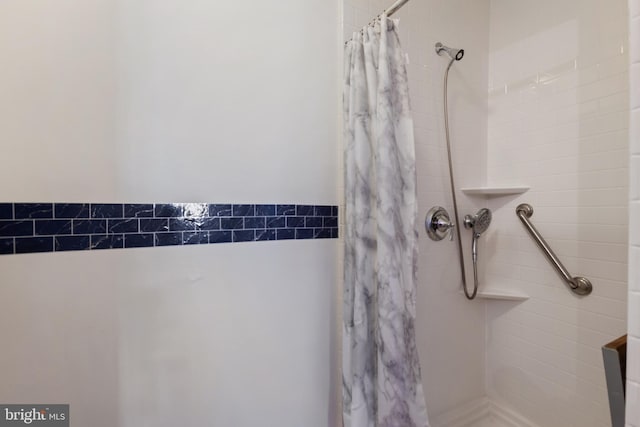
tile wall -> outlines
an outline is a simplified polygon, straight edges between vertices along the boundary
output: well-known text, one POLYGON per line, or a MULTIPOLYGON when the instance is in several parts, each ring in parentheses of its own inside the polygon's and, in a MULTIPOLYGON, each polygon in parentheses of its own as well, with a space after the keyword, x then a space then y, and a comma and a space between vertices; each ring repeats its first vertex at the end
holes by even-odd
POLYGON ((640 427, 640 0, 629 0, 629 6, 630 24, 629 28, 630 38, 630 51, 631 93, 630 150, 631 155, 630 166, 631 178, 630 182, 629 255, 629 299, 628 322, 629 327, 627 365, 627 382, 626 397, 627 403, 626 422, 629 427, 640 427))
MULTIPOLYGON (((399 13, 402 42, 409 55, 409 72, 416 133, 421 216, 436 203, 450 208, 442 125, 442 78, 445 62, 433 54, 432 46, 437 40, 466 50, 465 58, 452 68, 450 80, 453 145, 457 187, 527 185, 532 189, 523 195, 484 199, 459 195, 463 215, 488 206, 494 211, 493 223, 481 242, 481 288, 520 292, 529 296, 526 302, 491 301, 467 303, 458 292, 455 245, 429 242, 422 233, 418 314, 418 337, 427 401, 432 418, 487 392, 494 403, 509 408, 542 427, 603 426, 610 424, 600 346, 627 332, 628 122, 628 79, 627 6, 624 0, 603 3, 592 1, 534 2, 499 0, 482 2, 434 1, 408 3, 399 13), (594 283, 593 295, 579 299, 569 292, 515 217, 515 207, 524 201, 533 205, 535 212, 532 220, 571 272, 589 277, 594 283)), ((346 0, 345 5, 344 39, 390 4, 381 0, 346 0)), ((631 275, 636 254, 631 249, 631 275)))
POLYGON ((261 241, 338 238, 338 207, 334 206, 257 204, 208 204, 200 203, 144 204, 16 203, 1 203, 0 208, 0 255, 106 249, 261 241))
POLYGON ((540 427, 610 426, 610 420, 600 347, 627 332, 628 124, 628 80, 627 1, 619 0, 605 2, 492 0, 489 88, 488 183, 498 185, 528 185, 532 189, 523 195, 491 199, 489 205, 494 211, 493 226, 487 234, 486 284, 527 294, 531 299, 523 302, 492 302, 487 304, 487 388, 491 399, 515 410, 540 427), (594 293, 581 299, 570 292, 524 229, 515 214, 516 205, 526 202, 534 206, 532 221, 573 275, 584 275, 593 282, 594 293))

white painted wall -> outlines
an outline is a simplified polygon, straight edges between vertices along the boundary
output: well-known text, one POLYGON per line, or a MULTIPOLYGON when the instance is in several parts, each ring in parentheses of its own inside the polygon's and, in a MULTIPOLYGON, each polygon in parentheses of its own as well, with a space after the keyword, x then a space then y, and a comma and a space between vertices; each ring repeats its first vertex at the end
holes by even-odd
POLYGON ((116 112, 114 34, 115 9, 113 1, 103 0, 80 1, 74 0, 61 0, 54 2, 7 0, 0 3, 0 50, 3 64, 0 74, 1 95, 0 108, 0 154, 4 162, 0 170, 1 200, 6 201, 59 201, 116 200, 116 181, 114 135, 114 121, 116 112))
POLYGON ((269 2, 213 2, 205 0, 146 0, 133 2, 118 0, 118 18, 115 27, 118 107, 116 124, 119 186, 135 194, 139 192, 155 200, 165 198, 185 200, 243 200, 287 203, 291 200, 335 203, 336 159, 335 154, 337 89, 338 2, 284 0, 275 6, 269 2), (166 174, 169 169, 174 178, 158 186, 157 176, 166 174))
MULTIPOLYGON (((305 203, 336 204, 337 98, 339 2, 283 0, 276 9, 256 0, 247 2, 62 0, 49 5, 38 1, 11 0, 0 3, 0 94, 0 148, 5 167, 0 168, 0 190, 4 201, 33 201, 305 203)), ((8 341, 0 355, 0 402, 70 402, 73 424, 94 426, 299 425, 324 427, 333 424, 335 353, 334 342, 336 241, 291 241, 0 257, 0 334, 8 341)))
POLYGON ((628 339, 626 399, 627 403, 626 420, 627 426, 632 427, 640 426, 640 79, 640 0, 629 0, 630 64, 630 96, 631 114, 629 135, 630 139, 630 199, 629 222, 629 274, 628 339))
POLYGON ((610 426, 610 419, 600 346, 624 334, 627 328, 628 114, 627 2, 623 0, 600 2, 575 0, 549 1, 492 0, 489 84, 488 180, 494 184, 523 184, 531 186, 531 191, 519 197, 502 197, 491 202, 495 223, 487 237, 489 252, 487 282, 530 295, 530 300, 521 303, 495 302, 487 304, 487 384, 489 397, 524 415, 540 427, 610 426), (581 299, 570 293, 516 218, 515 207, 524 201, 534 206, 533 222, 572 274, 590 277, 594 286, 593 294, 581 299))
MULTIPOLYGON (((453 216, 453 210, 449 187, 443 115, 443 79, 447 61, 435 54, 434 46, 437 41, 465 49, 465 58, 453 67, 450 74, 450 106, 455 175, 457 188, 486 183, 486 135, 489 23, 489 1, 458 0, 442 1, 411 1, 393 17, 400 19, 401 42, 409 57, 408 70, 415 129, 419 201, 419 223, 433 205, 445 206, 453 216)), ((444 413, 485 394, 484 374, 485 358, 484 329, 484 302, 480 300, 469 303, 461 293, 456 243, 447 240, 436 243, 428 239, 421 228, 417 317, 417 338, 428 410, 432 421, 444 413)), ((345 0, 345 40, 393 2, 380 0, 345 0)), ((475 213, 484 201, 457 194, 461 214, 475 213)), ((469 262, 470 233, 463 229, 463 245, 469 262)))

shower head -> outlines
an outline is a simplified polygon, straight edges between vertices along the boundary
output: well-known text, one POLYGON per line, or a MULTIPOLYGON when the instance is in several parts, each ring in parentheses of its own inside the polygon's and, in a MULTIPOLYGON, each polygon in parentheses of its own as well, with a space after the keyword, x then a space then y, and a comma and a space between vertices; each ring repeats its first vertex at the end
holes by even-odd
POLYGON ((479 235, 485 232, 488 228, 491 222, 492 218, 492 212, 488 209, 484 208, 479 210, 475 216, 467 215, 464 221, 465 228, 472 228, 474 235, 479 235))
POLYGON ((462 59, 464 55, 464 49, 456 49, 448 47, 439 42, 437 42, 435 46, 436 53, 439 55, 443 55, 443 52, 447 54, 452 60, 458 61, 462 59))
POLYGON ((483 208, 477 212, 476 217, 473 227, 473 231, 478 234, 484 233, 488 228, 491 222, 492 218, 492 214, 489 209, 483 208))
POLYGON ((481 234, 487 230, 491 222, 492 214, 489 209, 483 208, 478 211, 476 215, 466 215, 464 219, 464 225, 467 229, 471 228, 473 232, 472 241, 472 260, 474 264, 474 273, 477 264, 478 254, 478 240, 481 234))

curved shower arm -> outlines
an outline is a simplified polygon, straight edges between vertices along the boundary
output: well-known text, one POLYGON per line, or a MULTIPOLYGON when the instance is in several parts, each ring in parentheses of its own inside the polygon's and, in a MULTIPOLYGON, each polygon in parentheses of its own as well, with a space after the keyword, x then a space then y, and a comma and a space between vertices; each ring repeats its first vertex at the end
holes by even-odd
POLYGON ((572 277, 570 273, 561 262, 545 240, 529 220, 533 213, 533 208, 528 204, 520 204, 516 209, 516 214, 520 219, 529 233, 551 263, 562 277, 573 292, 579 295, 589 295, 592 291, 592 284, 587 278, 579 276, 572 277))

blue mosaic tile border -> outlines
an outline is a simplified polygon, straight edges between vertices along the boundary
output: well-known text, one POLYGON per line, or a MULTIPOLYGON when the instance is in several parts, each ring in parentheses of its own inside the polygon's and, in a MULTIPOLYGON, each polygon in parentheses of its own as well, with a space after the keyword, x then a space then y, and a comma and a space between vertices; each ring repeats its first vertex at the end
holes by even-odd
POLYGON ((22 203, 0 203, 0 255, 31 253, 130 248, 281 240, 326 239, 338 237, 338 206, 265 204, 210 204, 200 203, 142 204, 22 203))

